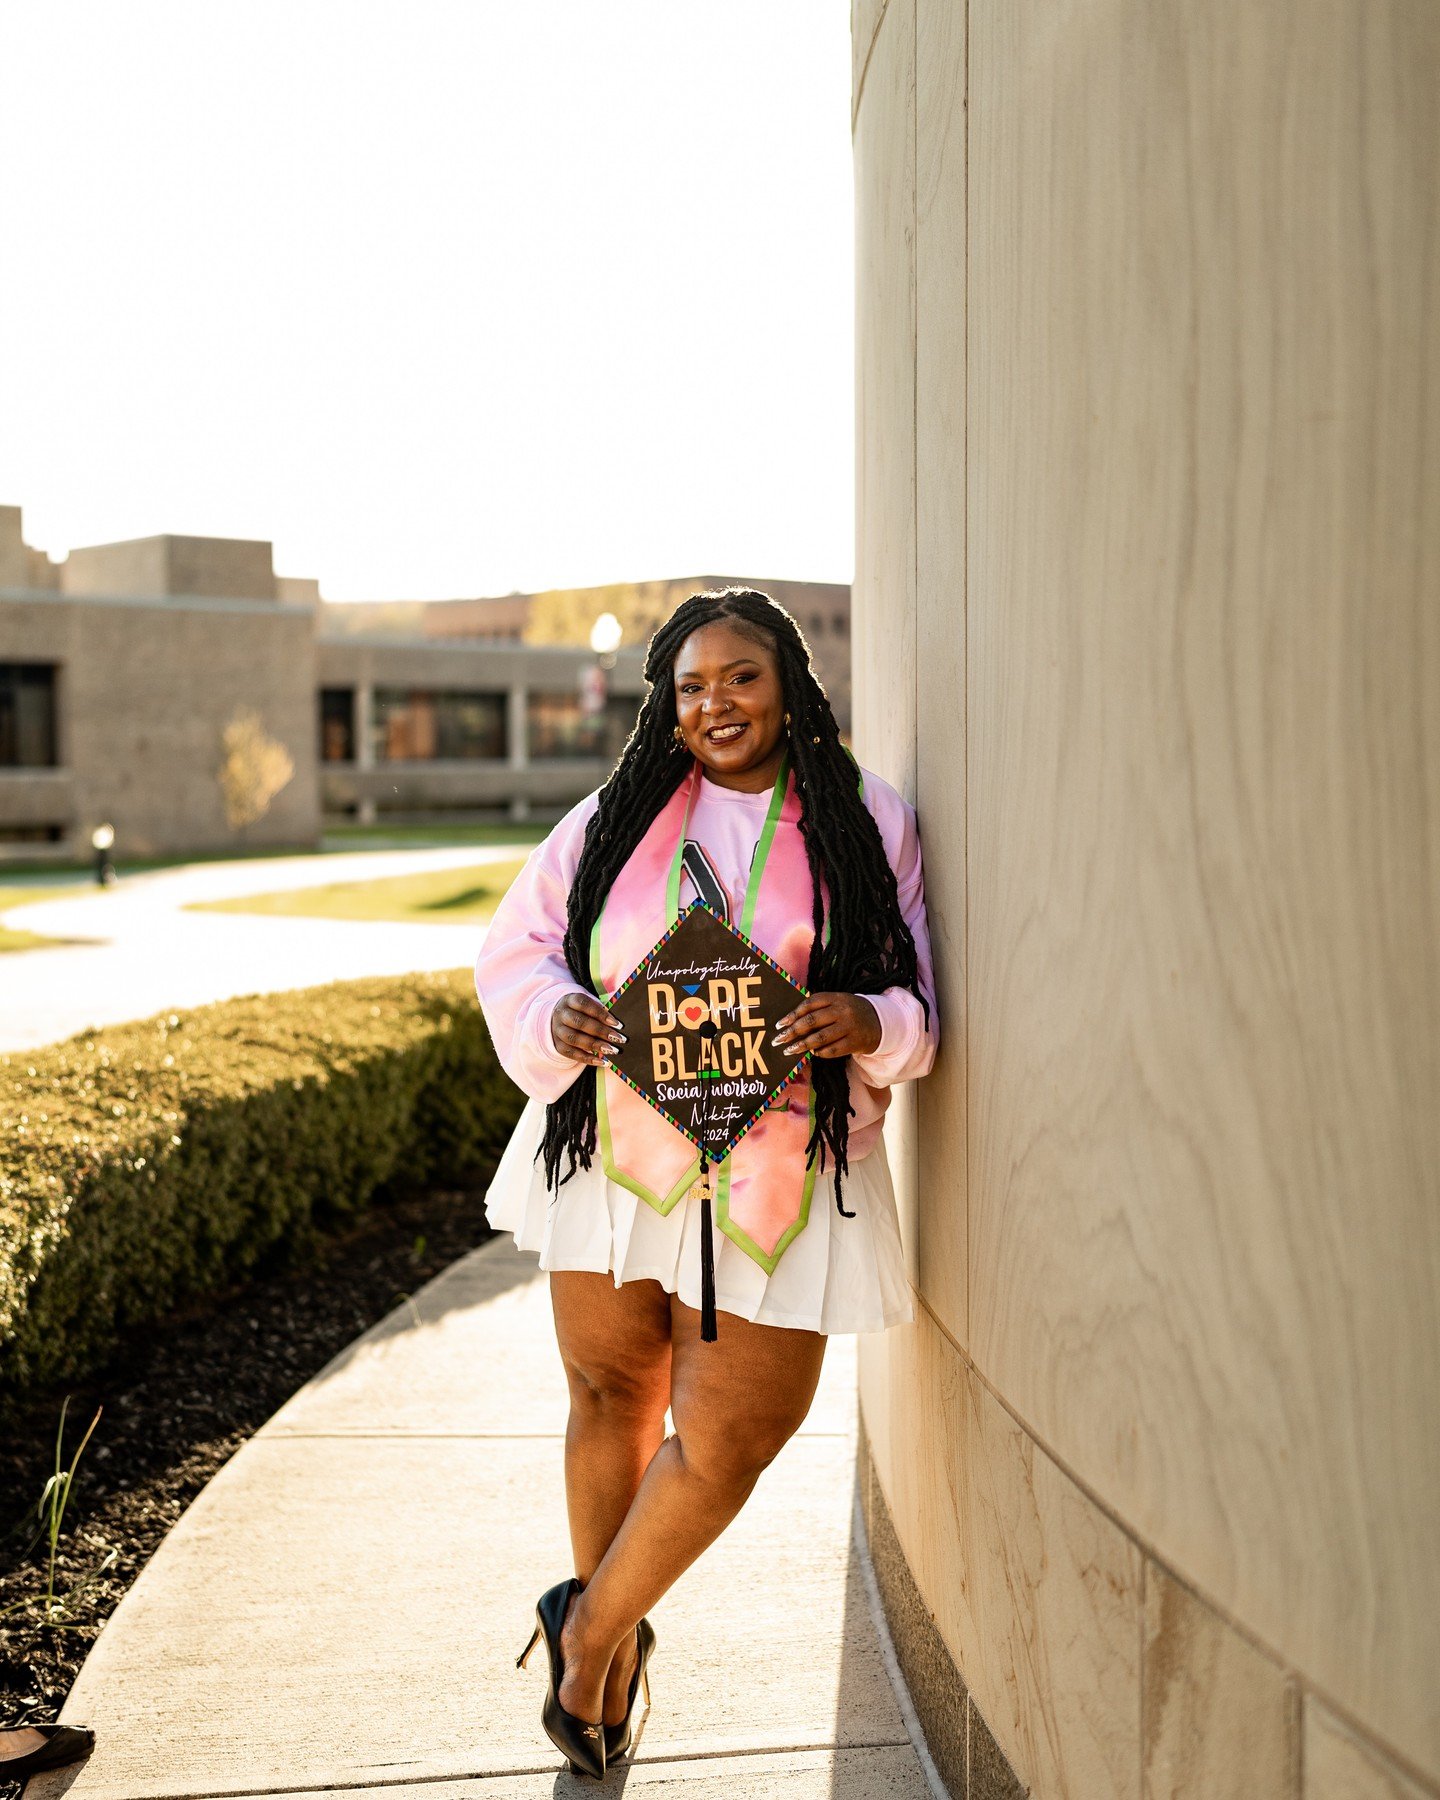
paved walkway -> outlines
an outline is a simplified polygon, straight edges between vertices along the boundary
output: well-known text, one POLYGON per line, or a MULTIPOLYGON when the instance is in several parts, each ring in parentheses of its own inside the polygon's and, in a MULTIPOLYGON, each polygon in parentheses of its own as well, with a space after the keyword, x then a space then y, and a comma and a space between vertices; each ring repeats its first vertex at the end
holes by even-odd
POLYGON ((86 1029, 136 1019, 167 1008, 187 1008, 248 993, 278 991, 347 978, 459 967, 473 962, 486 929, 473 923, 386 923, 184 911, 189 903, 507 860, 528 853, 529 845, 362 852, 199 864, 124 877, 115 889, 82 888, 74 895, 14 908, 15 887, 0 887, 0 920, 68 942, 0 957, 0 1051, 23 1050, 54 1042, 86 1029))
MULTIPOLYGON (((570 1571, 562 1492, 563 1382, 551 1328, 546 1277, 502 1235, 456 1264, 311 1380, 217 1475, 169 1535, 96 1642, 62 1717, 97 1729, 99 1746, 88 1765, 32 1781, 25 1800, 159 1800, 163 1797, 346 1795, 367 1800, 522 1800, 602 1791, 566 1769, 539 1729, 543 1653, 517 1671, 538 1592, 570 1571)), ((741 1517, 657 1606, 652 1704, 633 1757, 609 1775, 604 1791, 665 1792, 691 1799, 928 1800, 931 1794, 892 1688, 853 1537, 855 1338, 835 1338, 807 1425, 766 1472, 741 1517)))

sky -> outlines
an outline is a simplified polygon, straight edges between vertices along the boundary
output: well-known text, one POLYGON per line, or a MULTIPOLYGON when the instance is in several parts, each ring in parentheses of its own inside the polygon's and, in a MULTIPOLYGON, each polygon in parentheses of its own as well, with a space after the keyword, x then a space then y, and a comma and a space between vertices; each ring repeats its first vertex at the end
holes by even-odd
POLYGON ((0 503, 23 506, 26 539, 58 558, 71 546, 168 532, 271 539, 279 574, 318 577, 327 599, 433 598, 703 573, 849 581, 853 564, 853 248, 848 0, 65 0, 0 0, 0 503))

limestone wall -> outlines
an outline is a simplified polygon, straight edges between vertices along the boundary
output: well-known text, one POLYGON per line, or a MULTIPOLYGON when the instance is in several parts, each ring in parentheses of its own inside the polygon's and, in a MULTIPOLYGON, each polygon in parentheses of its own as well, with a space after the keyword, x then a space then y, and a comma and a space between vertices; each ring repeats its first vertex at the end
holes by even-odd
POLYGON ((902 1569, 969 1692, 958 1778, 978 1795, 991 1750, 1039 1797, 1366 1800, 1440 1792, 1440 365, 1440 6, 1421 0, 855 0, 858 538, 853 622, 857 751, 919 805, 946 1039, 935 1075, 895 1101, 891 1132, 918 1322, 861 1343, 873 1535, 892 1534, 902 1569))

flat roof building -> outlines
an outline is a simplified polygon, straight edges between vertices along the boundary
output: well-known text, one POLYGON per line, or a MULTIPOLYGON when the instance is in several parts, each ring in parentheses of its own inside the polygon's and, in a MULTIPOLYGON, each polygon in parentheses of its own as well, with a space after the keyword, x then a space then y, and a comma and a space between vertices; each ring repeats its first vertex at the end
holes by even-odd
MULTIPOLYGON (((641 646, 622 647, 602 677, 584 644, 532 641, 566 627, 553 595, 514 595, 499 601, 376 603, 372 630, 364 608, 323 603, 316 582, 275 575, 269 542, 164 535, 75 549, 59 564, 24 543, 20 508, 0 506, 0 860, 75 860, 87 854, 94 827, 112 824, 119 856, 317 844, 325 820, 413 822, 558 814, 602 781, 632 724, 644 689, 641 646), (234 793, 250 784, 257 802, 236 816, 234 793)), ((765 588, 800 618, 845 727, 849 698, 848 587, 777 582, 765 588)), ((624 607, 633 634, 659 595, 665 613, 685 594, 726 581, 710 577, 570 592, 582 619, 600 596, 629 595, 624 607)))

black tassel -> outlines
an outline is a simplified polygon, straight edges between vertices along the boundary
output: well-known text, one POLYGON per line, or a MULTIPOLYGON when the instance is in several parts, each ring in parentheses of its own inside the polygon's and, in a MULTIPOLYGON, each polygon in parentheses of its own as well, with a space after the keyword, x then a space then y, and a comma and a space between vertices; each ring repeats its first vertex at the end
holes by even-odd
POLYGON ((702 1144, 699 1169, 700 1179, 703 1185, 701 1213, 701 1279, 702 1293, 701 1316, 701 1339, 706 1342, 715 1342, 718 1335, 714 1278, 714 1265, 711 1204, 708 1175, 709 1165, 708 1157, 702 1144))
MULTIPOLYGON (((702 1294, 701 1317, 701 1339, 705 1342, 715 1342, 718 1336, 714 1271, 714 1254, 709 1174, 710 1164, 704 1138, 708 1126, 709 1092, 706 1088, 702 1112, 699 1176, 703 1186, 701 1214, 701 1274, 702 1294)), ((702 1040, 701 1065, 703 1069, 707 1061, 714 1067, 713 1041, 718 1034, 715 1024, 708 1020, 699 1027, 702 1040)))
POLYGON ((718 1338, 710 1197, 707 1189, 702 1201, 701 1218, 701 1280, 702 1284, 701 1335, 702 1341, 713 1342, 718 1338))

